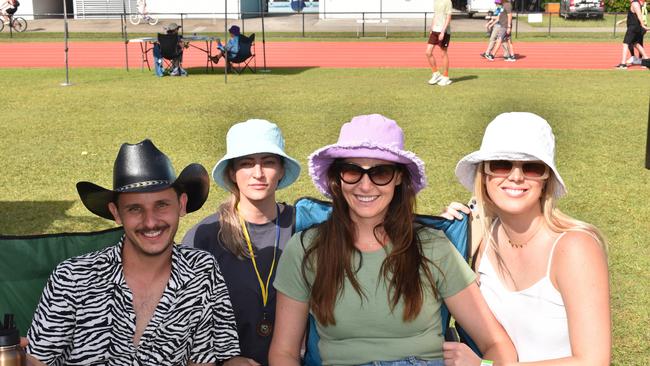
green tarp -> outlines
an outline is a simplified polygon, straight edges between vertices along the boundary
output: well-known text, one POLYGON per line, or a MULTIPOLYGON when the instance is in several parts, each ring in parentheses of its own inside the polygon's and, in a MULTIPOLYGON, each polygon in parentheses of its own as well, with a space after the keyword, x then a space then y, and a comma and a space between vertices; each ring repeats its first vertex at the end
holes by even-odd
POLYGON ((121 227, 97 232, 81 233, 69 233, 33 236, 0 236, 0 320, 5 313, 11 313, 15 314, 16 323, 22 335, 25 335, 45 284, 51 273, 57 264, 68 258, 100 249, 117 243, 123 232, 121 227))

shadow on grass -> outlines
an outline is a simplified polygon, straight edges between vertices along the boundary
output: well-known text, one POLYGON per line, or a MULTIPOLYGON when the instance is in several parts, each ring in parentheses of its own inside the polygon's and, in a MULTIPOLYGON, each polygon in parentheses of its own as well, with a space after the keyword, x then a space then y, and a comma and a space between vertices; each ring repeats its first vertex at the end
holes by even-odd
POLYGON ((471 80, 476 79, 479 77, 476 75, 467 75, 465 76, 464 76, 456 78, 452 78, 452 81, 455 83, 471 80))
MULTIPOLYGON (((55 221, 62 220, 71 218, 65 212, 74 205, 75 201, 0 201, 0 234, 5 235, 16 235, 39 234, 46 232, 55 221)), ((92 225, 100 226, 105 225, 105 220, 98 217, 75 217, 74 220, 92 225)))
MULTIPOLYGON (((317 69, 317 66, 297 67, 277 67, 264 69, 263 66, 257 65, 257 73, 253 73, 249 70, 245 70, 240 75, 235 72, 228 72, 228 77, 235 77, 247 75, 255 75, 259 76, 270 75, 296 75, 312 69, 317 69)), ((190 75, 203 75, 210 74, 219 75, 223 77, 224 73, 223 67, 215 67, 214 71, 210 70, 206 73, 205 67, 192 67, 186 69, 190 75)))

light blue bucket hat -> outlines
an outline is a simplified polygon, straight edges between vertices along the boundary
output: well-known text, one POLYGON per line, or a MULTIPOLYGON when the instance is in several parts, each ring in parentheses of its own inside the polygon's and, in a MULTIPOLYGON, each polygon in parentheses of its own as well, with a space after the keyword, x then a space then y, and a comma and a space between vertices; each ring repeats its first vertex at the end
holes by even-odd
POLYGON ((277 189, 281 189, 290 185, 297 180, 301 170, 300 164, 294 159, 287 155, 284 150, 285 144, 281 130, 277 125, 266 120, 258 119, 249 119, 249 120, 235 124, 229 130, 226 137, 227 152, 217 163, 212 171, 212 176, 215 182, 223 188, 230 189, 230 182, 224 181, 224 174, 230 160, 249 155, 261 153, 271 153, 282 157, 284 161, 284 177, 279 181, 277 189))

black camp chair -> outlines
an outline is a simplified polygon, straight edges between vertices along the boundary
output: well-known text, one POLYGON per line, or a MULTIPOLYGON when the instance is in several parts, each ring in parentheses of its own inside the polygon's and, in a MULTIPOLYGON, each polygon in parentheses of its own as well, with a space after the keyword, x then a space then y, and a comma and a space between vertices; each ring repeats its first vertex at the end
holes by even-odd
POLYGON ((239 35, 239 51, 235 57, 228 60, 229 67, 238 74, 241 74, 244 70, 248 68, 252 73, 256 73, 256 66, 255 43, 255 35, 254 33, 249 36, 239 35), (249 64, 253 61, 253 67, 249 64))
POLYGON ((178 60, 177 64, 180 68, 180 63, 183 52, 183 48, 179 46, 180 39, 180 35, 176 34, 165 34, 159 33, 157 37, 160 48, 162 59, 166 60, 166 64, 165 71, 171 71, 170 69, 174 66, 175 62, 173 61, 178 60))

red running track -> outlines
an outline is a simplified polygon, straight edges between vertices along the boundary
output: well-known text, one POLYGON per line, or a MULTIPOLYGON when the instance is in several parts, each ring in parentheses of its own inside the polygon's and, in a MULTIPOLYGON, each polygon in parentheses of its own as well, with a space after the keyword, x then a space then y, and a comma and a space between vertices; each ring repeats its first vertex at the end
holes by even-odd
MULTIPOLYGON (((319 67, 338 68, 389 67, 424 68, 428 66, 424 54, 426 42, 266 42, 266 63, 268 68, 281 67, 319 67)), ((515 42, 514 46, 519 59, 515 62, 505 62, 500 56, 494 61, 487 61, 479 56, 485 49, 487 43, 471 42, 452 42, 449 49, 451 68, 528 69, 612 69, 619 62, 621 47, 620 43, 557 43, 543 42, 537 43, 515 42)), ((22 43, 0 43, 0 67, 8 68, 19 67, 64 67, 64 48, 62 43, 22 43)), ((122 42, 70 42, 69 47, 69 66, 74 67, 97 67, 106 68, 125 67, 125 48, 122 42)), ((205 53, 191 47, 184 55, 184 67, 197 67, 206 65, 205 53)), ((132 43, 128 45, 129 63, 130 68, 140 68, 141 64, 140 44, 132 43)), ((263 65, 262 42, 258 41, 256 47, 258 67, 263 65)))

